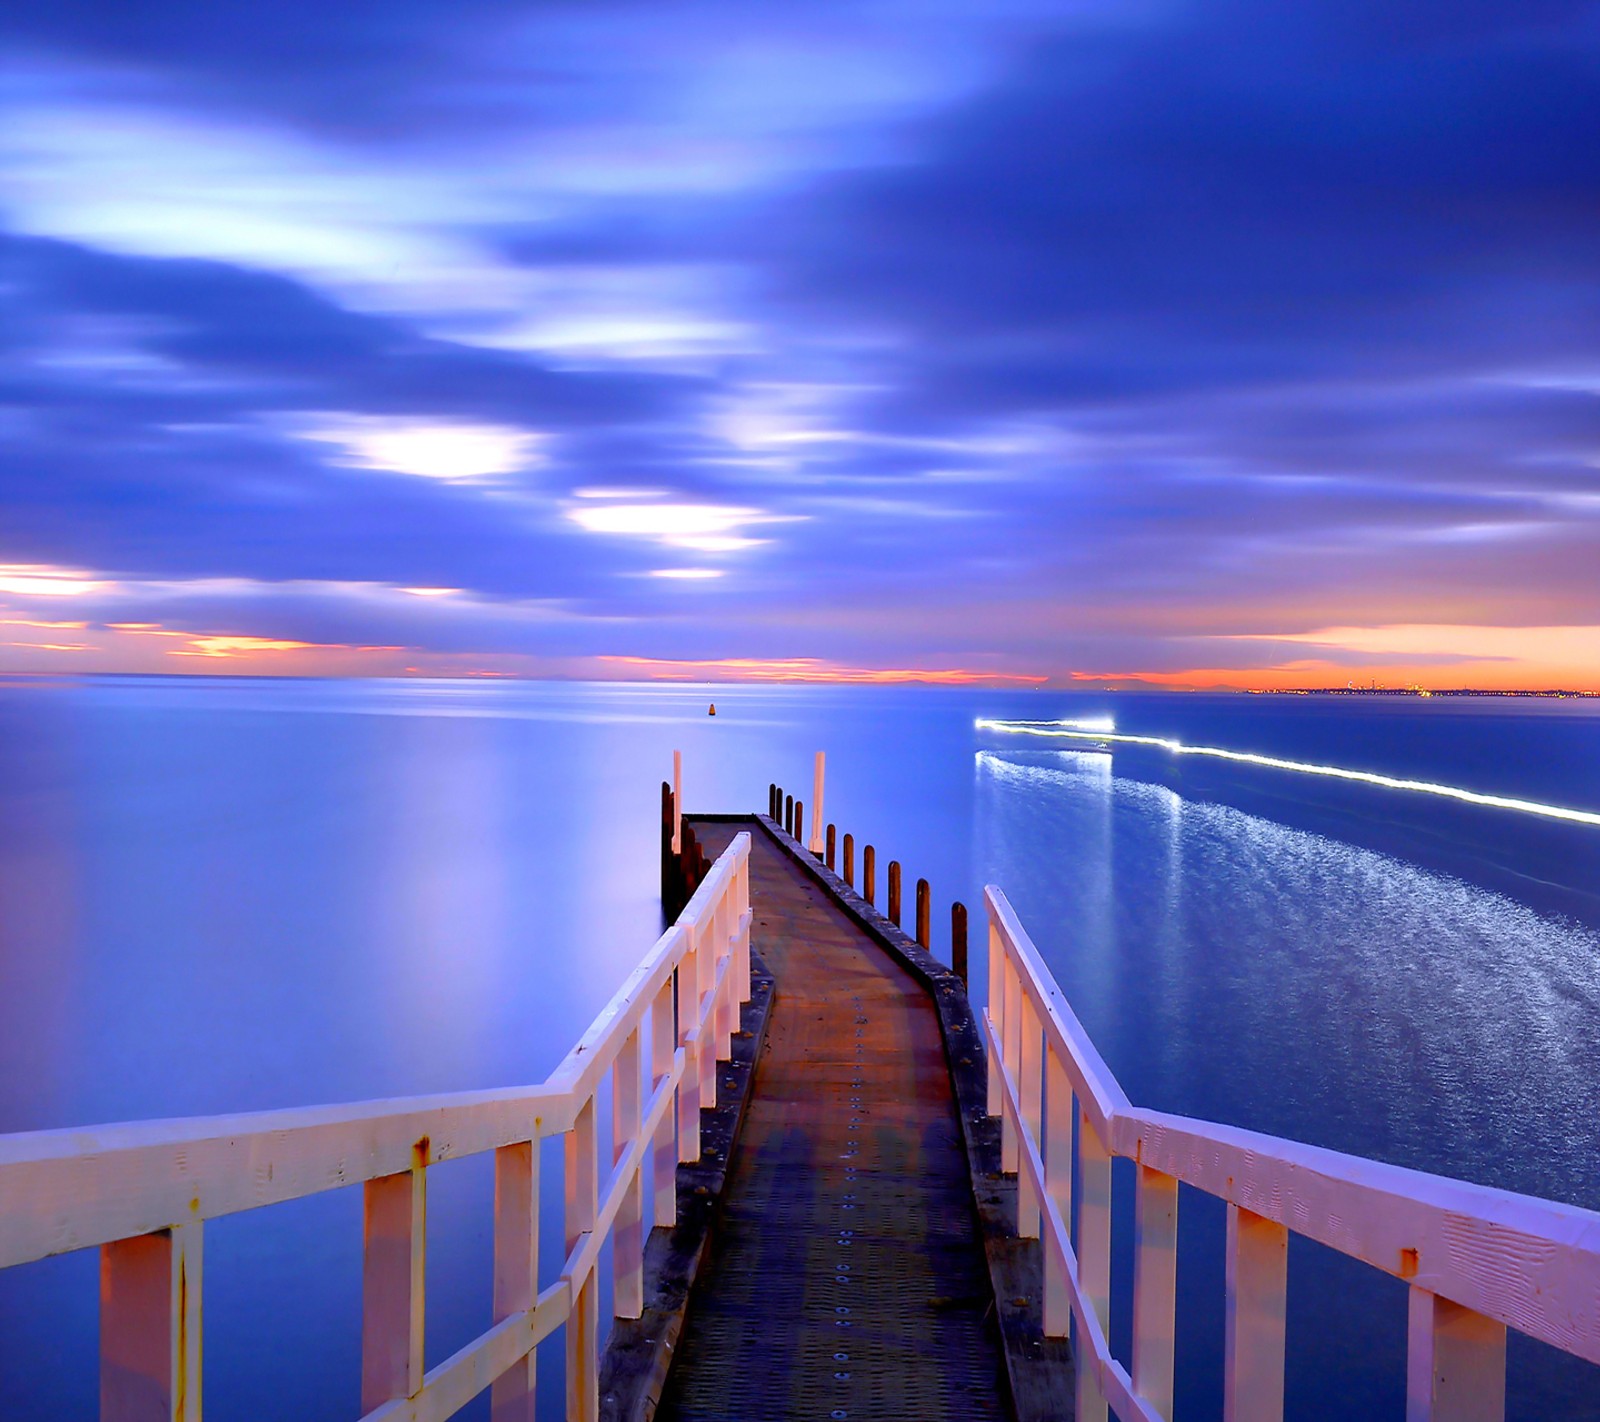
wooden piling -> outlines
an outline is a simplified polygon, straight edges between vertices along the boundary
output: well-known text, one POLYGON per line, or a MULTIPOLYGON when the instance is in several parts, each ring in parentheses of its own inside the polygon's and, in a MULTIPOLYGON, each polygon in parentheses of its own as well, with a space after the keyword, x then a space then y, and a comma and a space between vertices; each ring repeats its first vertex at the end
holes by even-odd
POLYGON ((846 832, 843 837, 843 880, 847 886, 854 888, 854 842, 852 834, 846 832))
POLYGON ((869 844, 864 847, 863 855, 862 896, 869 905, 875 903, 875 847, 869 844))
POLYGON ((925 951, 931 947, 931 934, 930 927, 931 895, 929 882, 925 879, 918 878, 915 891, 916 941, 925 951))
POLYGON ((890 860, 887 877, 888 885, 888 916, 891 922, 898 927, 901 923, 901 866, 899 861, 890 860))
POLYGON ((769 783, 768 817, 776 822, 778 816, 779 790, 775 783, 769 783))
POLYGON ((786 833, 793 834, 794 826, 794 801, 792 796, 784 795, 784 825, 786 833))
POLYGON ((966 906, 958 901, 951 904, 951 961, 952 969, 965 985, 969 982, 968 971, 968 918, 966 906))
POLYGON ((794 815, 792 832, 795 839, 803 845, 804 841, 804 808, 803 801, 797 799, 794 803, 794 815))
POLYGON ((834 870, 836 861, 836 826, 831 822, 826 826, 825 837, 825 864, 828 869, 834 870))

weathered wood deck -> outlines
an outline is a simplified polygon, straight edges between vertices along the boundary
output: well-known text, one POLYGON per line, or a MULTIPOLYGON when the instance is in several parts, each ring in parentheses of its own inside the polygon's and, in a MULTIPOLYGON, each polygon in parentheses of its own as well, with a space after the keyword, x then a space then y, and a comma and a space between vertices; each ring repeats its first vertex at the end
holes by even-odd
MULTIPOLYGON (((704 1268, 693 1294, 657 1418, 998 1418, 1008 1415, 1004 1366, 968 1163, 938 1018, 931 996, 766 835, 757 834, 751 852, 752 946, 778 984, 751 1096, 704 1268)), ((710 856, 721 852, 738 826, 698 821, 695 831, 710 856)))

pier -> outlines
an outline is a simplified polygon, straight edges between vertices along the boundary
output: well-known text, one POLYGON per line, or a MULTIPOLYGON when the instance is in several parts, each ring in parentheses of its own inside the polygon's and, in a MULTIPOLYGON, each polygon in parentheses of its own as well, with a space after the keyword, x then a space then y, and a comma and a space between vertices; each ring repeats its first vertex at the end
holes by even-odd
MULTIPOLYGON (((548 1079, 527 1087, 233 1116, 78 1128, 0 1137, 0 1268, 82 1248, 100 1251, 100 1416, 108 1422, 200 1422, 205 1221, 341 1187, 360 1186, 363 1200, 361 1418, 446 1419, 487 1389, 495 1422, 536 1418, 536 1345, 561 1335, 567 1419, 984 1418, 1172 1421, 1179 1183, 1226 1201, 1225 1419, 1274 1422, 1283 1414, 1288 1235, 1295 1231, 1404 1281, 1408 1289, 1406 1422, 1491 1422, 1504 1416, 1507 1327, 1600 1363, 1600 1214, 1136 1106, 1103 1062, 999 887, 984 893, 986 1005, 969 1001, 965 907, 952 905, 947 962, 932 953, 932 890, 917 880, 908 933, 898 861, 878 880, 877 855, 774 784, 764 814, 684 814, 681 764, 662 793, 661 883, 670 924, 548 1079), (424 1369, 428 1169, 439 1162, 485 1152, 494 1159, 492 1327, 435 1368, 424 1369), (1132 1240, 1132 1349, 1120 1358, 1109 1343, 1113 1237, 1132 1240), (1131 1218, 1112 1209, 1112 1159, 1130 1160, 1137 1179, 1131 1218), (563 1218, 560 1257, 540 1252, 540 1201, 563 1218), (541 1171, 541 1141, 560 1139, 560 1177, 541 1171)), ((809 803, 824 804, 819 756, 809 803)))

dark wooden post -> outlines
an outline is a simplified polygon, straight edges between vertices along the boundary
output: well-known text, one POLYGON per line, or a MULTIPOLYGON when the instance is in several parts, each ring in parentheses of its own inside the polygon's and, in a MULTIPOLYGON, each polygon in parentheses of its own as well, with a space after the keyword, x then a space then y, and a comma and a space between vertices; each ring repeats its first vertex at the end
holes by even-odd
POLYGON ((843 835, 843 879, 847 886, 854 887, 854 843, 853 836, 848 832, 843 835))
POLYGON ((836 851, 836 828, 833 823, 829 823, 826 828, 825 837, 825 863, 827 868, 831 870, 835 869, 836 851))
POLYGON ((875 847, 869 844, 864 847, 863 854, 863 871, 862 894, 867 904, 873 904, 875 900, 875 847))
POLYGON ((803 801, 797 799, 794 803, 793 836, 803 847, 804 844, 804 810, 803 801))
POLYGON ((931 895, 929 883, 926 879, 918 878, 916 885, 916 940, 925 951, 931 948, 930 922, 930 907, 931 895))
POLYGON ((778 812, 777 808, 779 793, 778 788, 775 783, 769 783, 768 817, 776 822, 778 812))
POLYGON ((951 961, 952 969, 964 984, 968 983, 968 931, 967 908, 958 901, 951 905, 951 961))
POLYGON ((792 796, 785 795, 784 826, 786 832, 792 834, 794 827, 794 801, 792 796))
POLYGON ((888 918, 898 927, 901 922, 901 866, 899 861, 891 860, 888 866, 888 918))

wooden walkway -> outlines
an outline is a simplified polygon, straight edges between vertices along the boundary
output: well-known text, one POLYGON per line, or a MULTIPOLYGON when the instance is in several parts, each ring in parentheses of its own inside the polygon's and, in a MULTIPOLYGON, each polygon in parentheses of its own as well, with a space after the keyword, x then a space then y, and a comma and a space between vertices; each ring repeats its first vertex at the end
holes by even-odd
MULTIPOLYGON (((656 1418, 701 1422, 711 1419, 989 1419, 1009 1416, 993 1299, 938 1019, 928 993, 881 949, 763 834, 756 834, 751 853, 752 947, 778 982, 766 1039, 707 1260, 696 1285, 656 1418)), ((694 826, 709 855, 719 854, 740 826, 701 821, 694 826)))

